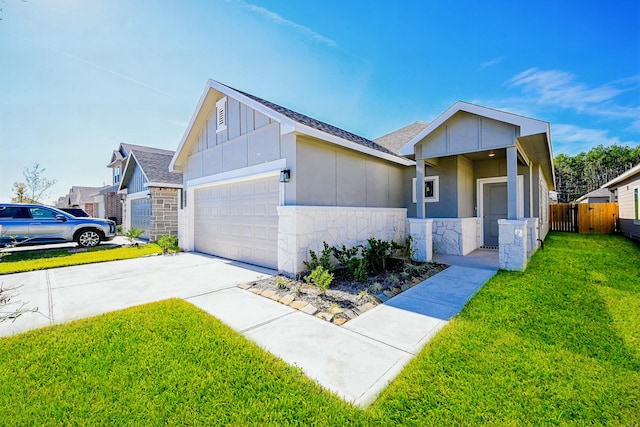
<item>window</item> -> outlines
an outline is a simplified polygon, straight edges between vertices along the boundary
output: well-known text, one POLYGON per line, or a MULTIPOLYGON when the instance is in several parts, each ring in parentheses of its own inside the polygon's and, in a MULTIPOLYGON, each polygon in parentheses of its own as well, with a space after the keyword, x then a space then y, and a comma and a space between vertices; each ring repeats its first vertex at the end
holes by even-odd
POLYGON ((634 216, 634 224, 638 225, 639 223, 640 225, 640 187, 636 187, 633 192, 633 196, 634 216))
MULTIPOLYGON (((424 177, 425 187, 424 185, 425 193, 425 202, 439 202, 439 176, 428 176, 424 177)), ((416 177, 413 180, 413 203, 417 203, 416 182, 416 177)))
POLYGON ((227 97, 225 97, 216 102, 216 132, 220 132, 226 129, 227 125, 226 115, 226 111, 227 97))
POLYGON ((120 171, 121 167, 119 166, 115 168, 114 169, 114 173, 113 184, 118 184, 120 180, 120 171))
POLYGON ((57 213, 48 209, 40 208, 30 208, 29 211, 30 209, 31 214, 34 219, 55 219, 57 214, 57 213))

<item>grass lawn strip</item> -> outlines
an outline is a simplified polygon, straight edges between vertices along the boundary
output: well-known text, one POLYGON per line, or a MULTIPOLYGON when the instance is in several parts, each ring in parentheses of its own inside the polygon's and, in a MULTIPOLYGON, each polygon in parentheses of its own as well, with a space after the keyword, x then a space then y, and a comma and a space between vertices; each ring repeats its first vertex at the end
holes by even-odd
POLYGON ((49 327, 0 340, 0 409, 11 424, 152 425, 164 424, 209 425, 310 425, 640 425, 640 270, 640 246, 619 236, 596 236, 551 233, 542 249, 535 254, 526 273, 500 272, 476 294, 467 306, 430 342, 369 408, 362 410, 349 405, 306 378, 300 371, 280 361, 189 303, 173 300, 142 306, 60 326, 49 327))
POLYGON ((72 248, 74 249, 60 249, 40 251, 14 252, 0 259, 0 274, 6 274, 46 269, 52 268, 111 261, 135 258, 151 255, 162 254, 162 249, 157 245, 152 243, 140 246, 130 247, 120 247, 112 248, 98 247, 86 249, 72 248))

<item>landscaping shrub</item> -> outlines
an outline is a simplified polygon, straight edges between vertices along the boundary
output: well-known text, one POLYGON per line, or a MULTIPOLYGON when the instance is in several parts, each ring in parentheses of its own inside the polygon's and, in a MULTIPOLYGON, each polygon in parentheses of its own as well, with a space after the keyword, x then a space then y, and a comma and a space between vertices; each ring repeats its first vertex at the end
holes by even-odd
POLYGON ((366 261, 367 266, 369 273, 376 274, 386 271, 386 261, 389 256, 391 256, 393 246, 392 242, 382 240, 372 237, 368 239, 368 247, 365 247, 362 252, 363 257, 366 261))
POLYGON ((309 261, 302 261, 308 270, 314 270, 319 266, 328 271, 333 271, 335 268, 335 266, 331 264, 331 259, 333 248, 329 246, 326 242, 323 242, 323 249, 319 257, 314 250, 309 250, 309 261))
POLYGON ((305 278, 305 282, 312 284, 318 288, 322 293, 329 289, 334 277, 332 273, 323 267, 319 265, 310 272, 305 278))
POLYGON ((178 240, 178 236, 166 235, 162 235, 157 242, 158 246, 162 247, 163 254, 167 254, 169 252, 179 252, 178 240))
POLYGON ((124 238, 125 236, 129 241, 132 246, 135 242, 135 240, 139 238, 142 234, 144 234, 145 230, 136 228, 135 227, 131 227, 127 232, 123 234, 124 238))

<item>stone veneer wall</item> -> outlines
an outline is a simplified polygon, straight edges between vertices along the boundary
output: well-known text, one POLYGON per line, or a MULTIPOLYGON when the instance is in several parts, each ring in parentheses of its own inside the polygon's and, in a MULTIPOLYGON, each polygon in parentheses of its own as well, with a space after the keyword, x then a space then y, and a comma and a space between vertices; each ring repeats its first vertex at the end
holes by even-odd
POLYGON ((539 231, 538 222, 538 218, 527 218, 525 219, 527 226, 527 258, 530 258, 535 252, 538 248, 539 231))
POLYGON ((295 275, 305 271, 304 261, 308 260, 308 251, 313 249, 317 253, 323 249, 323 241, 332 246, 341 245, 352 247, 364 243, 371 237, 399 242, 405 242, 405 223, 407 212, 404 208, 329 207, 316 206, 279 206, 278 210, 279 218, 278 246, 278 270, 283 273, 295 275))
POLYGON ((498 220, 499 230, 499 265, 500 269, 516 271, 525 271, 528 259, 528 245, 527 241, 529 236, 527 224, 527 220, 510 220, 503 219, 498 220))
POLYGON ((149 188, 152 196, 151 219, 151 229, 149 233, 149 241, 157 241, 163 235, 178 235, 178 216, 179 190, 174 188, 149 188))
POLYGON ((434 253, 453 255, 466 255, 479 247, 479 224, 480 218, 434 218, 432 234, 433 240, 433 249, 434 253))

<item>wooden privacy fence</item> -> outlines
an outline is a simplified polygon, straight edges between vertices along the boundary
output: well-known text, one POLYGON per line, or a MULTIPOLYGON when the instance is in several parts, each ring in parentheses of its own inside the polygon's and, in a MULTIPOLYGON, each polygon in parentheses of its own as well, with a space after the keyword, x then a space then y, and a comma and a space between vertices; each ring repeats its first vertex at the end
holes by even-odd
POLYGON ((583 233, 604 234, 609 234, 617 231, 618 217, 618 203, 591 203, 587 204, 554 204, 550 205, 550 223, 552 231, 563 231, 583 233))

